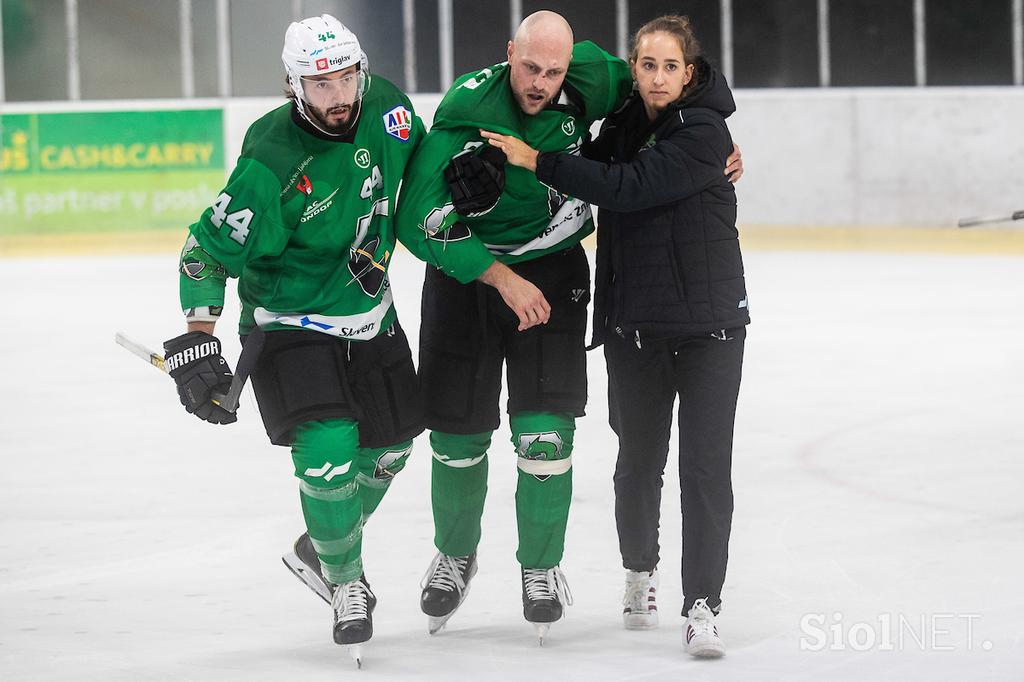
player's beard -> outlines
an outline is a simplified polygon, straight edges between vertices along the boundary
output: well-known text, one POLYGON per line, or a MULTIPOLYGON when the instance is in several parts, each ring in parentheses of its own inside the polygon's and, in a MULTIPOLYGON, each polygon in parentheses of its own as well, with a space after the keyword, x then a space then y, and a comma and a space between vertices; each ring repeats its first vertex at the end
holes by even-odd
POLYGON ((339 105, 325 110, 317 108, 308 103, 306 105, 309 111, 316 120, 317 124, 327 133, 335 135, 342 135, 347 133, 351 128, 359 113, 359 101, 353 104, 339 105), (345 114, 339 118, 338 114, 345 114), (335 123, 329 123, 333 119, 335 123))

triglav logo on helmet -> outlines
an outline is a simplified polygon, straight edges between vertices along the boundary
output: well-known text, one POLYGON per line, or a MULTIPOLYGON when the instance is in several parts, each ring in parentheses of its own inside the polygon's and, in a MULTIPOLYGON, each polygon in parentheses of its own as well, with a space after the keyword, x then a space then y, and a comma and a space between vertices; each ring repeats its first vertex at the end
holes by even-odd
POLYGON ((404 142, 408 140, 411 132, 412 124, 412 118, 410 113, 405 107, 400 105, 387 112, 382 116, 385 129, 388 134, 404 142))
POLYGON ((316 67, 317 71, 322 71, 330 69, 328 68, 339 69, 352 58, 347 55, 339 57, 335 56, 334 57, 317 59, 316 62, 316 67))

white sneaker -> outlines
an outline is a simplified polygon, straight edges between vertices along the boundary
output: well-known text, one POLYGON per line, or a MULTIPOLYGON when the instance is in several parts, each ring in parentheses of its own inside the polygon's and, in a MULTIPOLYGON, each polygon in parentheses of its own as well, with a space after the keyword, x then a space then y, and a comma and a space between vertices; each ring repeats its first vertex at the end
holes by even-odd
POLYGON ((689 611, 683 632, 684 636, 684 644, 688 653, 697 657, 720 657, 725 655, 724 643, 719 635, 714 621, 715 615, 707 605, 705 598, 697 600, 689 611))
POLYGON ((623 621, 626 629, 641 630, 652 629, 658 627, 658 615, 656 601, 656 592, 659 582, 657 569, 649 572, 645 571, 640 572, 628 570, 626 576, 625 591, 623 599, 623 621))

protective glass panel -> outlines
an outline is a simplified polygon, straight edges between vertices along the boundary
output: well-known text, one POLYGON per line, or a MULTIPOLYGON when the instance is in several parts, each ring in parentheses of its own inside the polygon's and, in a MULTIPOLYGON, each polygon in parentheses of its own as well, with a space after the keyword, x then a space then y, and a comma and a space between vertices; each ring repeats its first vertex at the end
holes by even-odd
POLYGON ((67 38, 63 0, 2 0, 3 38, 3 49, 6 97, 6 101, 37 101, 66 99, 68 95, 67 50, 67 38))
POLYGON ((733 0, 734 46, 734 85, 741 87, 775 87, 814 86, 819 84, 818 58, 817 0, 733 0))
POLYGON ((440 85, 440 59, 438 43, 438 16, 436 0, 415 0, 414 5, 416 13, 415 20, 415 61, 413 66, 416 74, 417 92, 438 92, 443 90, 440 85))
POLYGON ((572 27, 576 41, 591 40, 607 51, 614 54, 616 50, 616 3, 612 0, 523 0, 522 5, 524 17, 536 11, 544 9, 555 11, 563 15, 572 27))
POLYGON ((292 3, 279 0, 231 0, 229 7, 230 15, 230 25, 232 96, 270 96, 282 94, 284 89, 285 75, 281 55, 286 30, 292 19, 292 3))
MULTIPOLYGON (((510 19, 508 3, 500 1, 489 3, 483 3, 476 0, 453 0, 452 6, 453 28, 453 74, 456 78, 464 73, 475 72, 485 67, 504 61, 507 55, 506 46, 510 37, 510 19)), ((444 83, 441 90, 446 90, 450 83, 444 83)))
POLYGON ((83 99, 178 97, 182 95, 179 3, 162 0, 79 0, 78 10, 81 95, 83 99))
POLYGON ((830 3, 829 30, 831 70, 831 84, 835 86, 906 86, 915 84, 913 0, 853 0, 830 3))
POLYGON ((1012 53, 1012 5, 1010 0, 966 3, 956 0, 929 0, 926 5, 926 44, 927 84, 932 85, 967 85, 1012 84, 1013 78, 1012 53))
MULTIPOLYGON (((219 93, 217 53, 216 3, 208 0, 192 0, 193 65, 194 88, 196 97, 216 97, 219 93)), ((281 40, 283 41, 284 30, 282 27, 281 40)))

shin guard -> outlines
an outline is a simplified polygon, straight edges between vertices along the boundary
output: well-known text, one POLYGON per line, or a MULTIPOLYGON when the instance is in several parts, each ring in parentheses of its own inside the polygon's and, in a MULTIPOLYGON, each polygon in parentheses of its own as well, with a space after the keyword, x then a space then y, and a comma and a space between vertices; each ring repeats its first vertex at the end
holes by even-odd
POLYGON ((516 503, 519 538, 518 561, 525 568, 550 568, 559 564, 563 554, 565 533, 572 491, 572 454, 575 425, 575 418, 569 413, 521 412, 510 416, 513 443, 517 453, 518 476, 516 503))
POLYGON ((432 503, 435 531, 435 545, 439 551, 450 556, 466 556, 475 551, 479 542, 481 533, 480 523, 487 489, 487 452, 491 439, 491 432, 467 435, 460 435, 434 431, 429 435, 433 453, 432 472, 432 503))
POLYGON ((362 519, 364 524, 377 508, 391 484, 394 477, 404 468, 413 446, 412 439, 392 446, 379 448, 362 448, 359 453, 359 472, 357 476, 362 508, 362 519))
POLYGON ((299 481, 301 505, 308 533, 319 557, 325 578, 336 585, 358 579, 362 573, 361 552, 362 526, 362 506, 357 479, 357 456, 359 452, 359 436, 356 422, 348 419, 330 419, 303 423, 296 428, 292 451, 295 474, 299 481))

